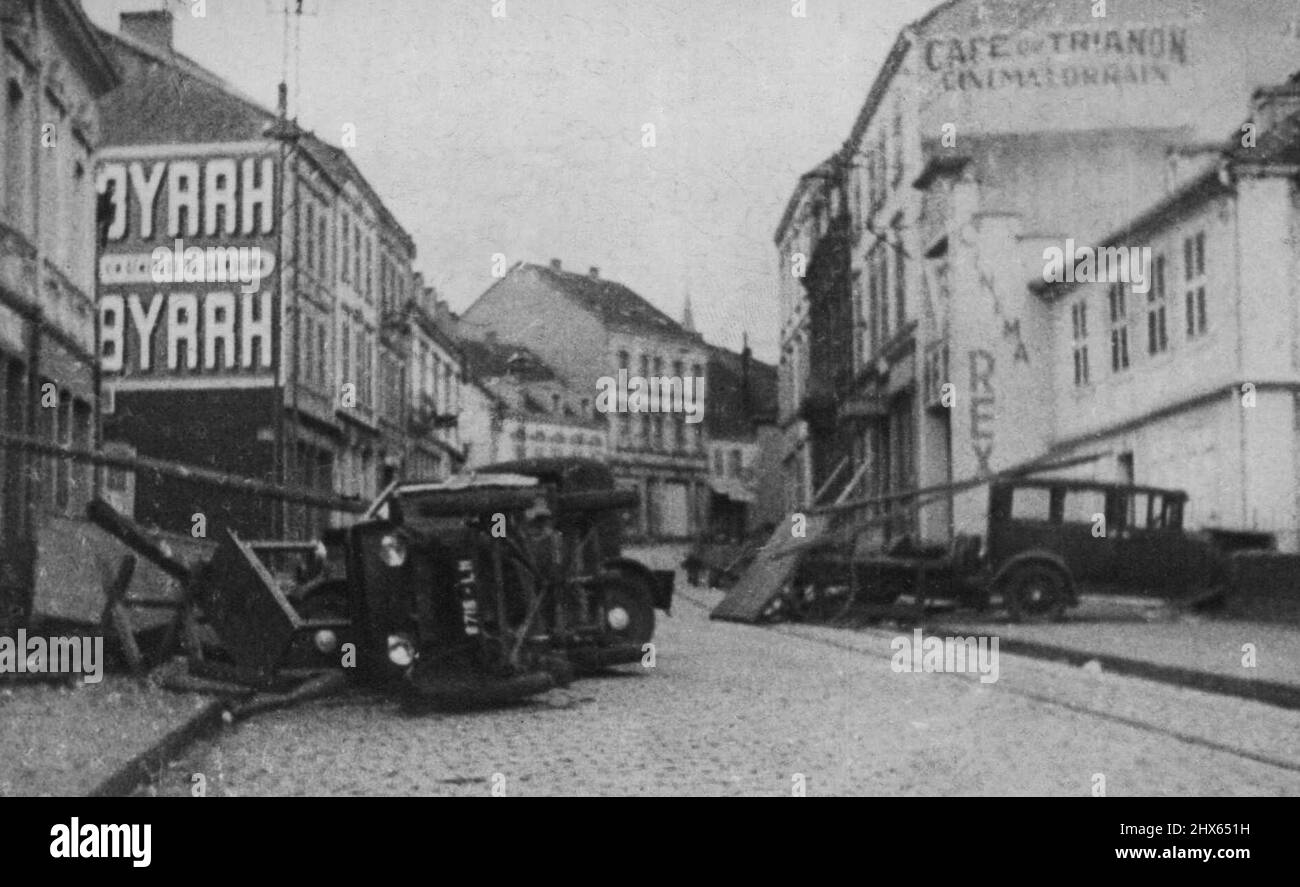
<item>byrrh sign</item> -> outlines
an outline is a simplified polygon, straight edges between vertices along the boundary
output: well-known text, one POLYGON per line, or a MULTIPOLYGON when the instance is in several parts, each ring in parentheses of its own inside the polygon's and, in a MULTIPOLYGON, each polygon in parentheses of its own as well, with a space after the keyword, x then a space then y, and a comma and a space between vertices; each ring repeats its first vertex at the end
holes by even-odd
POLYGON ((276 312, 277 161, 274 155, 264 153, 241 157, 219 156, 154 159, 108 159, 100 163, 98 175, 104 241, 99 264, 100 355, 103 371, 141 380, 156 376, 222 377, 267 375, 273 368, 276 312))

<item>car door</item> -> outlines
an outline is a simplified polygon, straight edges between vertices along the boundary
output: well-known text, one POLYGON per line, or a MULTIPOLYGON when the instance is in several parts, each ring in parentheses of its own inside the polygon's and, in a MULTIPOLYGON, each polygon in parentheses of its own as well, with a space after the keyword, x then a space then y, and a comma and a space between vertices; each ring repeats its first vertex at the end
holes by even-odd
POLYGON ((1114 583, 1115 549, 1115 538, 1101 530, 1109 528, 1099 519, 1107 516, 1107 494, 1105 488, 1064 486, 1061 490, 1060 523, 1055 548, 1066 564, 1076 581, 1094 588, 1104 587, 1114 583))
POLYGON ((1177 597, 1194 592, 1210 583, 1208 554, 1202 542, 1187 535, 1181 528, 1181 498, 1158 491, 1133 490, 1123 492, 1125 521, 1118 538, 1118 578, 1124 592, 1130 594, 1177 597))

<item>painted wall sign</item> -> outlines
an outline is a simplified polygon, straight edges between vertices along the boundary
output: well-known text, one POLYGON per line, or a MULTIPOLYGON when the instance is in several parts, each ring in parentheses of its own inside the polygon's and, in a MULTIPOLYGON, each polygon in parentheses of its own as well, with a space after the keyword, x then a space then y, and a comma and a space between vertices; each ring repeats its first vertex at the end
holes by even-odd
POLYGON ((978 461, 978 472, 980 476, 990 473, 990 461, 994 449, 995 437, 993 426, 996 419, 995 410, 996 399, 992 380, 995 367, 995 356, 982 348, 969 351, 970 379, 970 436, 972 449, 978 461))
POLYGON ((97 188, 110 212, 104 237, 110 243, 133 240, 145 243, 178 237, 215 239, 237 237, 244 239, 275 234, 275 159, 267 156, 239 158, 206 158, 102 163, 97 179, 97 188))
POLYGON ((101 368, 108 373, 134 373, 205 371, 264 371, 272 368, 273 300, 272 293, 238 293, 231 291, 216 291, 201 295, 191 292, 156 293, 151 295, 106 293, 100 297, 101 337, 101 368))
POLYGON ((100 359, 103 372, 146 386, 184 376, 199 384, 227 385, 232 377, 267 376, 274 368, 278 322, 276 260, 278 233, 277 159, 268 153, 248 156, 212 156, 106 160, 98 167, 97 184, 101 197, 101 253, 99 264, 100 359))
POLYGON ((1183 27, 1132 25, 1118 28, 1079 28, 1031 32, 1002 32, 971 36, 939 36, 924 42, 922 63, 935 75, 943 91, 1099 87, 1169 83, 1171 69, 1188 64, 1187 28, 1183 27))

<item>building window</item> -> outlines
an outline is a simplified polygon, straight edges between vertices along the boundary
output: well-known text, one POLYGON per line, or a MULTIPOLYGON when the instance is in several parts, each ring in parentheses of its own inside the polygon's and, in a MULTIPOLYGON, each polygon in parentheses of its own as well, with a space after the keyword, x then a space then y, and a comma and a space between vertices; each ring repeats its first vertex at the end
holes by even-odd
POLYGON ((730 454, 729 476, 740 478, 743 467, 743 461, 741 449, 731 449, 730 454))
POLYGON ((905 257, 899 230, 901 219, 895 219, 891 239, 894 258, 893 281, 895 316, 896 327, 901 327, 906 321, 906 310, 904 285, 905 257))
POLYGON ((355 283, 354 289, 359 292, 363 292, 362 271, 362 252, 361 225, 358 223, 353 226, 353 248, 354 252, 353 259, 354 263, 355 283))
POLYGON ((365 245, 365 271, 362 289, 367 302, 373 301, 373 242, 367 238, 365 245))
POLYGON ((1184 264, 1186 284, 1185 303, 1187 337, 1192 338, 1205 333, 1207 328, 1205 280, 1205 232, 1198 232, 1194 237, 1184 239, 1184 264))
POLYGON ((326 276, 327 269, 330 267, 328 256, 328 220, 323 213, 318 221, 318 240, 319 262, 318 266, 322 277, 326 276))
POLYGON ((1089 365, 1087 340, 1088 336, 1087 323, 1087 302, 1081 301, 1074 304, 1071 309, 1073 334, 1073 345, 1074 379, 1075 385, 1086 385, 1089 381, 1089 365))
POLYGON ((868 259, 868 336, 869 340, 864 350, 864 358, 869 359, 877 353, 883 340, 881 303, 883 294, 881 290, 879 267, 880 263, 880 254, 878 249, 873 249, 868 259))
POLYGON ((11 78, 7 81, 6 102, 6 124, 3 132, 5 185, 2 194, 8 219, 21 230, 25 230, 27 218, 27 190, 29 186, 29 177, 27 173, 31 150, 28 135, 29 124, 22 87, 17 80, 11 78))
POLYGON ((341 371, 341 381, 344 385, 353 383, 352 372, 352 352, 351 333, 349 322, 345 319, 342 324, 341 329, 340 351, 341 371))
POLYGON ((1111 284, 1108 295, 1111 326, 1111 343, 1112 371, 1119 372, 1129 368, 1128 333, 1126 301, 1126 294, 1122 283, 1111 284))
POLYGON ((1166 298, 1165 265, 1165 256, 1156 256, 1152 264, 1152 279, 1147 298, 1148 302, 1148 352, 1153 355, 1167 351, 1168 346, 1166 298))
POLYGON ((714 473, 720 477, 725 475, 724 451, 720 449, 714 450, 714 473))
POLYGON ((893 124, 893 159, 891 183, 891 187, 897 189, 902 181, 903 173, 903 108, 901 100, 896 103, 893 124))
POLYGON ((342 220, 342 230, 340 255, 341 263, 341 280, 344 282, 349 282, 351 278, 351 257, 350 246, 351 242, 350 227, 350 220, 347 215, 343 215, 342 220))
POLYGON ((317 346, 317 379, 320 386, 324 387, 328 385, 328 372, 329 368, 328 355, 328 335, 326 323, 321 322, 318 329, 317 346))
POLYGON ((305 209, 305 222, 303 226, 304 258, 305 264, 308 270, 314 273, 316 269, 315 233, 316 227, 314 206, 308 202, 305 209))
POLYGON ((300 379, 309 382, 314 378, 314 373, 311 365, 315 350, 314 338, 315 324, 310 318, 299 317, 299 327, 302 331, 303 337, 299 344, 300 352, 300 366, 299 373, 300 379))
POLYGON ((624 350, 620 350, 618 353, 618 369, 626 369, 630 368, 630 356, 628 351, 624 350))

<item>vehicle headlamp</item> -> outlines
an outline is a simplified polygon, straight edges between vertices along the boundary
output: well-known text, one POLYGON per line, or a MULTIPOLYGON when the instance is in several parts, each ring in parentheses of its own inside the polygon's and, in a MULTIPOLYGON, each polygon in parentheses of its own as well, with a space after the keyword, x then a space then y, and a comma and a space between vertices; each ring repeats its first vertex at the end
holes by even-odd
POLYGON ((393 534, 387 534, 380 540, 380 559, 387 566, 393 568, 402 566, 406 561, 408 552, 405 539, 399 535, 393 534))
POLYGON ((627 610, 622 607, 613 607, 608 610, 607 615, 607 621, 611 629, 615 631, 625 631, 630 623, 630 617, 627 610))
POLYGON ((338 649, 338 636, 332 629, 320 629, 313 635, 313 641, 316 648, 323 654, 330 654, 334 652, 338 649))
POLYGON ((416 657, 416 652, 414 644, 409 638, 403 635, 389 635, 388 640, 388 658, 395 665, 402 668, 407 668, 413 663, 416 657))

